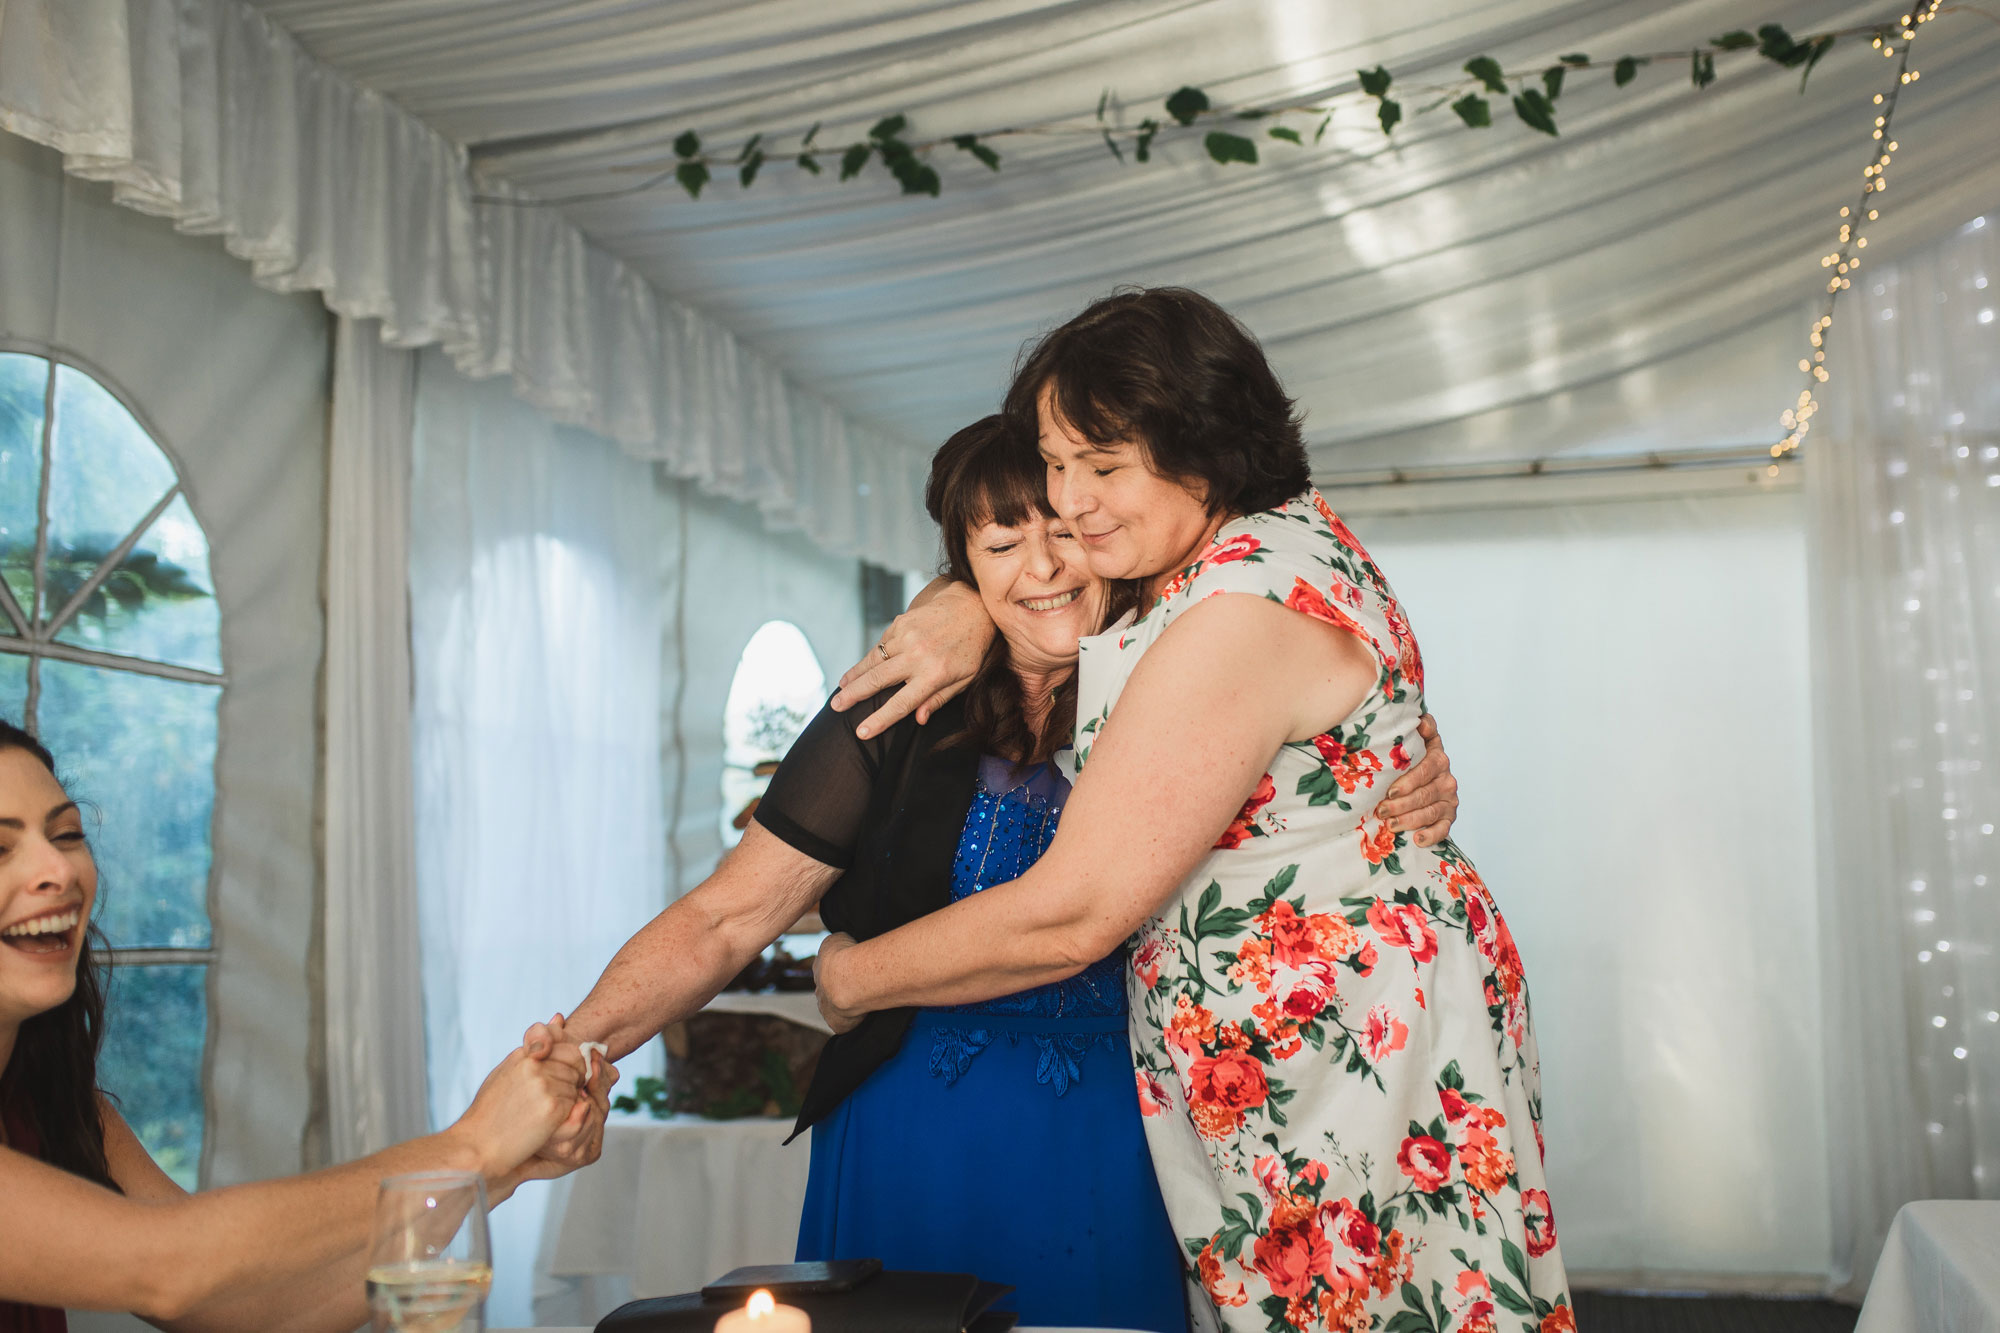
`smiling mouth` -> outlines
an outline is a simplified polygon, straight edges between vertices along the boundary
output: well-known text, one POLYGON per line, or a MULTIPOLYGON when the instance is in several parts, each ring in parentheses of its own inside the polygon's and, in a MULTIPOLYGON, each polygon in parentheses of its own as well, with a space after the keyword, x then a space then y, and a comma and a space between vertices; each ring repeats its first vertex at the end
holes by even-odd
POLYGON ((1073 603, 1081 593, 1080 588, 1046 598, 1022 599, 1020 603, 1027 610, 1039 612, 1059 610, 1073 603))
POLYGON ((0 932, 0 942, 20 952, 36 955, 56 955, 68 952, 72 945, 71 932, 76 929, 83 917, 80 908, 71 908, 19 923, 0 932))

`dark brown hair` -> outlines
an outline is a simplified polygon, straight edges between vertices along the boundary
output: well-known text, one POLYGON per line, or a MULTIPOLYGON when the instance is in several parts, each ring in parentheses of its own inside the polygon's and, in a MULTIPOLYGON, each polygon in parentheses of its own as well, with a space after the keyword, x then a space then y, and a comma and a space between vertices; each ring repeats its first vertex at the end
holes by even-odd
POLYGON ((1256 339, 1217 303, 1187 288, 1121 289, 1091 305, 1025 351, 1006 400, 1005 412, 1038 438, 1038 399, 1048 388, 1058 417, 1094 444, 1137 442, 1154 472, 1206 493, 1210 513, 1240 515, 1277 507, 1309 488, 1310 468, 1295 402, 1285 392, 1256 339))
MULTIPOLYGON (((28 1116, 41 1143, 42 1160, 98 1184, 118 1190, 108 1171, 96 1069, 104 1032, 105 986, 92 946, 103 942, 90 924, 81 939, 74 993, 62 1005, 22 1022, 10 1060, 0 1074, 0 1086, 28 1116)), ((49 751, 31 733, 0 719, 0 750, 25 750, 55 776, 55 763, 49 751)))
MULTIPOLYGON (((958 431, 935 453, 926 492, 926 508, 940 530, 944 558, 941 573, 955 581, 976 587, 969 554, 971 535, 988 522, 1011 526, 1055 517, 1048 501, 1045 469, 1035 450, 1033 433, 1023 434, 1017 422, 996 413, 958 431)), ((965 745, 1021 765, 1044 762, 1068 743, 1075 721, 1077 684, 1074 670, 1055 687, 1038 735, 1029 725, 1019 677, 1014 672, 1005 638, 997 634, 984 663, 964 692, 965 726, 940 745, 965 745)), ((1108 614, 1115 616, 1138 603, 1136 584, 1113 583, 1108 614)))

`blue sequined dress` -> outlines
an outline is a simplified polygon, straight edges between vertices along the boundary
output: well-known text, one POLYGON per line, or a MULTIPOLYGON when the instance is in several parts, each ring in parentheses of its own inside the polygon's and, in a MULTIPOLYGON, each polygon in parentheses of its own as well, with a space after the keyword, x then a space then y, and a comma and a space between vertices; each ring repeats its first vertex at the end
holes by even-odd
MULTIPOLYGON (((1180 1262, 1143 1134, 1128 1043, 1122 950, 1069 979, 979 1004, 920 1010, 900 1051, 812 1131, 812 1159, 797 1252, 799 1260, 876 1257, 891 1269, 967 1272, 1017 1288, 1010 1303, 1024 1325, 1124 1328, 1186 1333, 1180 1262)), ((1004 761, 987 758, 958 848, 950 890, 953 901, 1019 876, 1040 857, 1052 840, 1069 784, 1051 765, 1016 774, 1004 761)))

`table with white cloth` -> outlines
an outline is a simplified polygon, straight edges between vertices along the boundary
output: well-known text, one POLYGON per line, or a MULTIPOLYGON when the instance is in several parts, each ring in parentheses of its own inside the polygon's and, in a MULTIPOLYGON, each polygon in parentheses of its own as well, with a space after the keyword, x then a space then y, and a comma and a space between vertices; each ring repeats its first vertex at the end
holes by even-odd
POLYGON ((2000 1333, 2000 1201, 1935 1200, 1909 1203, 1895 1216, 1859 1318, 1856 1333, 2000 1333))
POLYGON ((809 1136, 785 1146, 793 1121, 770 1118, 712 1120, 688 1115, 664 1119, 615 1114, 608 1120, 600 1162, 554 1183, 534 1273, 534 1306, 538 1323, 593 1323, 625 1300, 689 1292, 741 1265, 791 1262, 810 1168, 809 1136))

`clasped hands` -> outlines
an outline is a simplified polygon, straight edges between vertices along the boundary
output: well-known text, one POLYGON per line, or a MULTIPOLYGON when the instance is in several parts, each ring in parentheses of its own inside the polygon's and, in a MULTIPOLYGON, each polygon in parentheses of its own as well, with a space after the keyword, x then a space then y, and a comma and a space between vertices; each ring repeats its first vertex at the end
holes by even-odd
POLYGON ((521 1048, 508 1058, 543 1062, 566 1076, 573 1100, 565 1116, 522 1167, 524 1179, 553 1178, 596 1162, 602 1151, 606 1117, 610 1109, 610 1094, 620 1075, 600 1044, 582 1042, 567 1031, 564 1016, 558 1012, 548 1022, 532 1024, 526 1031, 521 1048))

